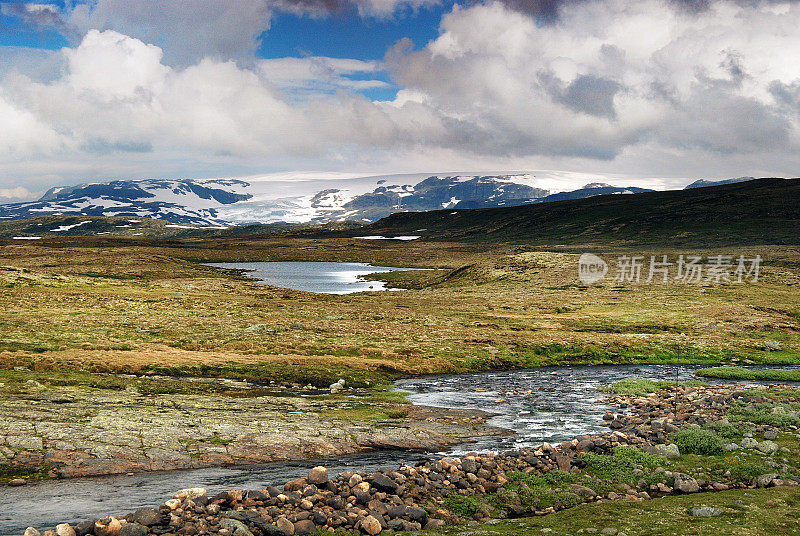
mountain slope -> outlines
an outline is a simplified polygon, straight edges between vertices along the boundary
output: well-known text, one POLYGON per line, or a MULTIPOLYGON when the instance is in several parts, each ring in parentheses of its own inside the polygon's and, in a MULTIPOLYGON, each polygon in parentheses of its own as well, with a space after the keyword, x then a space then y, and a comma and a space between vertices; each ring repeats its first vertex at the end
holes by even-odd
POLYGON ((364 235, 421 235, 427 239, 481 241, 506 241, 533 244, 612 244, 693 245, 699 247, 715 245, 782 244, 800 244, 800 179, 783 179, 769 178, 730 184, 685 190, 650 192, 628 195, 610 195, 506 208, 467 210, 440 210, 436 212, 395 214, 357 231, 364 235))
POLYGON ((251 195, 243 191, 249 184, 243 181, 224 179, 202 181, 184 180, 156 180, 122 181, 53 188, 38 201, 0 206, 0 219, 10 220, 25 219, 43 215, 73 214, 87 216, 159 218, 175 224, 210 225, 219 225, 227 223, 218 216, 218 210, 223 206, 250 199, 251 195))

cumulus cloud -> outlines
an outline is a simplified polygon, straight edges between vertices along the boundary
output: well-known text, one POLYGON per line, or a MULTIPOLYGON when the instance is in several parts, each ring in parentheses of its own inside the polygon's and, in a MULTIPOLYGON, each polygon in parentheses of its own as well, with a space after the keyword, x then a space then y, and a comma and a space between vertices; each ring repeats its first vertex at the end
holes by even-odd
MULTIPOLYGON (((59 74, 41 80, 27 72, 8 71, 0 84, 0 116, 8 127, 0 132, 0 171, 7 177, 51 176, 60 167, 74 174, 113 176, 206 172, 210 169, 316 168, 397 171, 555 167, 606 170, 638 174, 790 174, 800 163, 800 66, 793 56, 799 45, 800 6, 791 2, 759 4, 718 0, 693 13, 662 0, 562 2, 548 25, 500 2, 455 8, 442 19, 439 36, 420 48, 405 39, 393 47, 382 62, 313 57, 238 62, 213 52, 176 64, 157 42, 116 30, 88 29, 79 43, 58 53, 59 74), (394 100, 370 101, 357 91, 385 85, 387 77, 401 88, 394 100)), ((264 18, 238 31, 243 44, 264 26, 264 18)))

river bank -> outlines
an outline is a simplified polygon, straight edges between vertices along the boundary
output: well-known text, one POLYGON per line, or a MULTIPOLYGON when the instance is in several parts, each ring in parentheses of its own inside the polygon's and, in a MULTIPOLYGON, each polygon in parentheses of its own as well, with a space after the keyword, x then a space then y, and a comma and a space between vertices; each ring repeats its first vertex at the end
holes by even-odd
POLYGON ((104 389, 76 386, 44 385, 32 379, 6 387, 0 401, 0 462, 6 482, 25 476, 75 477, 266 463, 282 460, 331 457, 382 449, 439 450, 474 437, 509 433, 484 423, 490 415, 479 411, 412 406, 391 393, 338 389, 336 394, 296 385, 267 389, 239 382, 234 392, 194 394, 145 394, 130 386, 124 390, 104 389))
MULTIPOLYGON (((665 495, 796 485, 800 479, 800 449, 798 445, 798 391, 790 387, 697 386, 661 390, 645 396, 611 396, 608 401, 617 408, 603 416, 610 431, 577 437, 556 445, 544 444, 538 448, 440 459, 369 472, 347 471, 333 477, 324 467, 313 468, 307 476, 261 490, 235 490, 212 495, 201 489, 183 490, 158 507, 141 509, 126 516, 87 521, 68 528, 61 525, 59 533, 102 536, 162 534, 213 534, 247 536, 310 534, 319 528, 342 529, 374 535, 387 530, 416 530, 465 521, 547 514, 587 502, 610 501, 622 499, 646 500, 665 495)), ((703 511, 699 515, 722 515, 703 511)))

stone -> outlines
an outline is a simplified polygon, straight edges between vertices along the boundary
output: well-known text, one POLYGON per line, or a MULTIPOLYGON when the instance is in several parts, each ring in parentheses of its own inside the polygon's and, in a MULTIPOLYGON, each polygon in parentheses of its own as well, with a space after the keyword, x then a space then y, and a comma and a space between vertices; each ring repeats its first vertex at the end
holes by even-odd
POLYGON ((770 340, 766 340, 763 345, 765 350, 770 351, 779 351, 783 350, 783 345, 778 341, 770 340))
POLYGON ((122 526, 121 522, 117 519, 112 517, 107 517, 94 522, 94 532, 95 536, 118 536, 122 526))
POLYGON ((207 490, 204 488, 186 488, 178 491, 173 495, 173 499, 177 499, 181 501, 187 500, 191 500, 196 503, 200 503, 204 498, 207 503, 207 490))
POLYGON ((720 516, 726 512, 722 509, 717 507, 703 506, 696 506, 688 509, 687 514, 692 517, 713 517, 720 516))
POLYGON ((751 437, 744 437, 740 443, 741 448, 751 449, 757 447, 759 443, 754 439, 751 437))
POLYGON ((655 453, 661 456, 672 459, 679 458, 681 454, 677 445, 673 444, 658 444, 654 446, 655 450, 655 453))
POLYGON ((152 526, 161 524, 162 518, 160 511, 154 508, 140 508, 131 515, 131 521, 146 526, 152 526))
POLYGON ((285 484, 284 489, 285 492, 297 491, 301 490, 307 486, 308 482, 306 478, 299 478, 290 481, 285 484))
POLYGON ((424 529, 427 530, 443 527, 445 524, 444 520, 438 519, 429 519, 427 523, 424 525, 424 529))
POLYGON ((32 527, 28 527, 25 531, 23 536, 41 536, 41 534, 36 528, 32 527))
POLYGON ((375 536, 382 531, 382 527, 378 519, 371 515, 370 515, 363 519, 360 525, 360 529, 371 536, 375 536))
POLYGON ((136 523, 128 523, 123 525, 119 533, 119 536, 146 536, 148 531, 146 527, 140 524, 136 523))
POLYGON ((370 480, 370 484, 380 491, 391 493, 396 493, 398 488, 398 484, 393 480, 386 476, 380 473, 376 473, 370 480))
POLYGON ((320 485, 327 484, 329 480, 327 468, 322 466, 318 466, 311 469, 308 476, 307 480, 309 484, 320 485))
POLYGON ((363 481, 363 478, 358 474, 354 474, 349 478, 348 483, 349 487, 353 488, 359 484, 363 481))
POLYGON ((286 536, 293 536, 295 532, 295 525, 284 516, 280 516, 276 521, 276 526, 283 531, 286 536))
POLYGON ((316 529, 314 522, 310 520, 302 520, 294 523, 295 530, 294 535, 304 535, 312 534, 316 529))
POLYGON ((77 523, 74 528, 77 536, 86 536, 93 533, 95 521, 91 520, 87 520, 77 523))
POLYGON ((15 479, 11 479, 8 483, 8 485, 13 487, 17 487, 25 485, 27 481, 21 478, 13 478, 15 479))
POLYGON ((765 440, 769 440, 771 441, 776 439, 778 434, 776 430, 768 430, 764 432, 764 438, 765 440))
POLYGON ((249 530, 245 524, 238 520, 227 518, 222 518, 219 523, 220 528, 229 530, 232 536, 253 536, 252 532, 249 530))
POLYGON ((56 526, 55 530, 56 536, 76 536, 76 531, 67 523, 63 523, 56 526))
POLYGON ((764 474, 760 475, 754 479, 754 485, 759 488, 763 488, 768 487, 773 484, 773 481, 780 475, 772 473, 770 474, 764 474))
POLYGON ((596 492, 590 488, 577 484, 570 486, 576 494, 581 497, 588 498, 592 498, 597 496, 596 492))
POLYGON ((775 453, 779 450, 779 446, 771 440, 766 440, 761 442, 756 446, 756 450, 762 453, 767 455, 775 453))
POLYGON ((674 481, 673 490, 683 493, 694 493, 700 491, 700 488, 696 480, 690 476, 682 473, 674 473, 674 481))

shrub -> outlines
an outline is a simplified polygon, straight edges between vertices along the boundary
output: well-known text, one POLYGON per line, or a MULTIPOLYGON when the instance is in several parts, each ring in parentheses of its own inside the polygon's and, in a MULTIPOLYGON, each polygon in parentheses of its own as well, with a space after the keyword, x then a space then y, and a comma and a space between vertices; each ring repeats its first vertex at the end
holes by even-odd
POLYGON ((662 456, 646 453, 634 447, 625 447, 619 446, 614 448, 612 455, 604 455, 592 453, 586 453, 579 456, 585 462, 588 470, 598 478, 622 482, 633 480, 632 472, 637 465, 649 469, 665 464, 666 460, 662 456))
POLYGON ((444 500, 444 507, 460 517, 470 518, 481 508, 481 503, 477 497, 472 496, 453 495, 444 500))
POLYGON ((760 475, 773 472, 773 469, 772 469, 760 460, 741 460, 736 458, 727 465, 727 468, 730 472, 733 478, 741 482, 750 483, 752 479, 760 475))
POLYGON ((740 423, 733 423, 725 421, 717 421, 708 423, 702 428, 709 430, 726 439, 731 440, 742 436, 745 431, 745 426, 740 423))
POLYGON ((669 438, 672 443, 676 444, 682 453, 690 453, 704 455, 714 455, 724 453, 724 440, 712 430, 702 429, 685 429, 670 434, 669 438))

